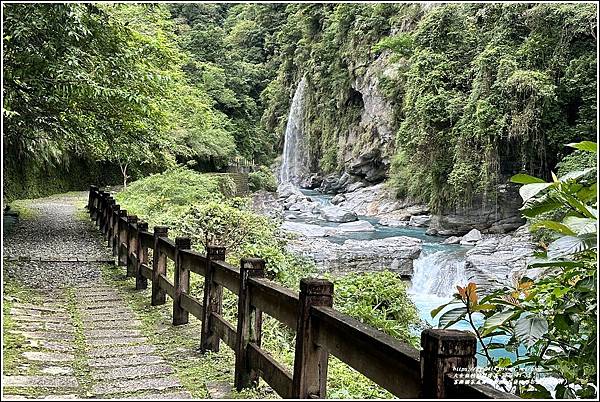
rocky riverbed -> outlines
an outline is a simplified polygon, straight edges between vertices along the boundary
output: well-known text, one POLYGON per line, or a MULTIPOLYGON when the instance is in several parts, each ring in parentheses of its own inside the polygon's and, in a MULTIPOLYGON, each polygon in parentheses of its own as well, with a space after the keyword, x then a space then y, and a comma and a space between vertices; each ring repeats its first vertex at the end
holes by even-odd
POLYGON ((310 258, 324 271, 343 272, 369 271, 389 269, 406 276, 412 276, 414 272, 414 261, 430 251, 432 243, 436 251, 450 245, 464 246, 461 277, 487 287, 493 285, 508 284, 525 269, 527 258, 533 255, 534 246, 525 225, 510 233, 502 234, 486 233, 474 228, 454 236, 426 236, 424 230, 431 234, 430 226, 435 220, 427 206, 394 199, 382 183, 374 186, 357 186, 353 191, 331 195, 303 191, 292 185, 281 185, 277 193, 258 192, 254 194, 252 206, 254 211, 280 219, 282 231, 290 234, 287 249, 295 254, 310 258), (409 230, 408 235, 396 235, 395 231, 409 230), (381 234, 382 228, 387 228, 388 232, 381 234))

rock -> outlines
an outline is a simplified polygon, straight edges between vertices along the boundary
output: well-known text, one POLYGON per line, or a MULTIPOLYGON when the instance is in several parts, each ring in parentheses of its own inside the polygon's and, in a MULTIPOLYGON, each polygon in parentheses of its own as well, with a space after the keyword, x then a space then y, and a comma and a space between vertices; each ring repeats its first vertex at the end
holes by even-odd
POLYGON ((286 247, 291 253, 312 259, 320 270, 328 272, 344 272, 377 271, 391 269, 403 275, 412 275, 413 265, 413 260, 419 257, 422 247, 422 240, 405 236, 396 236, 383 239, 371 240, 347 240, 342 244, 335 243, 323 238, 313 238, 301 240, 291 240, 286 247))
POLYGON ((319 186, 319 191, 325 194, 335 194, 342 193, 348 191, 347 188, 360 180, 360 177, 347 173, 349 172, 345 172, 340 176, 333 174, 329 175, 324 178, 322 183, 320 187, 319 186))
POLYGON ((285 219, 292 220, 298 219, 299 218, 295 215, 293 214, 289 214, 285 216, 285 219))
POLYGON ((283 207, 278 201, 275 194, 271 192, 261 190, 252 194, 252 197, 250 203, 250 209, 255 212, 259 214, 268 216, 274 218, 278 218, 282 217, 283 213, 283 207))
POLYGON ((535 249, 535 245, 526 229, 521 229, 510 235, 493 235, 480 241, 471 249, 466 252, 465 268, 467 277, 483 289, 492 289, 503 285, 514 286, 513 280, 526 273, 530 277, 539 273, 526 268, 527 259, 532 256, 535 249))
POLYGON ((337 194, 330 200, 331 204, 336 205, 340 204, 341 203, 346 200, 346 196, 343 194, 337 194))
POLYGON ((432 217, 430 227, 435 228, 440 235, 447 236, 455 235, 460 236, 475 228, 484 233, 492 233, 500 234, 507 233, 514 230, 523 225, 524 221, 519 210, 521 206, 521 199, 518 193, 518 185, 510 184, 498 186, 497 196, 497 200, 488 200, 484 202, 481 198, 474 199, 470 206, 450 208, 442 209, 441 213, 432 217))
POLYGON ((392 227, 400 227, 409 225, 407 220, 400 220, 389 217, 383 217, 378 222, 380 225, 392 227))
POLYGON ((431 216, 429 215, 414 215, 416 216, 411 216, 409 222, 409 226, 421 227, 425 227, 428 226, 431 220, 431 216))
POLYGON ((350 185, 346 188, 346 190, 348 193, 353 192, 361 188, 363 188, 367 186, 368 185, 363 182, 357 182, 350 185))
POLYGON ((461 241, 461 237, 455 236, 451 236, 442 242, 442 244, 459 244, 461 241))
POLYGON ((478 229, 473 229, 470 231, 460 239, 460 244, 463 245, 473 245, 475 244, 482 239, 481 233, 478 229))
POLYGON ((357 214, 353 212, 346 209, 341 208, 334 206, 326 207, 321 210, 320 214, 322 218, 330 222, 337 222, 341 223, 350 222, 358 220, 357 214))
POLYGON ((307 178, 302 181, 300 185, 301 188, 310 189, 314 189, 320 187, 323 181, 323 176, 317 173, 313 173, 315 174, 312 174, 307 178))
POLYGON ((296 186, 291 183, 283 183, 278 186, 277 191, 278 197, 280 200, 289 198, 290 196, 295 195, 299 195, 304 196, 301 192, 296 186))
POLYGON ((426 233, 426 235, 434 236, 438 235, 438 231, 436 229, 428 228, 425 233, 426 233))
POLYGON ((347 232, 364 232, 375 231, 375 228, 370 222, 362 220, 352 222, 340 224, 334 231, 342 233, 347 232))
POLYGON ((310 237, 322 237, 326 236, 330 233, 332 228, 324 227, 317 225, 310 224, 297 222, 287 222, 287 221, 282 224, 281 229, 285 231, 299 234, 303 236, 310 237))
POLYGON ((361 215, 368 216, 377 216, 381 218, 385 217, 398 221, 409 220, 411 215, 421 215, 426 214, 430 211, 426 206, 415 203, 409 200, 401 200, 395 199, 393 193, 382 184, 359 188, 353 191, 345 194, 345 200, 338 205, 361 215))

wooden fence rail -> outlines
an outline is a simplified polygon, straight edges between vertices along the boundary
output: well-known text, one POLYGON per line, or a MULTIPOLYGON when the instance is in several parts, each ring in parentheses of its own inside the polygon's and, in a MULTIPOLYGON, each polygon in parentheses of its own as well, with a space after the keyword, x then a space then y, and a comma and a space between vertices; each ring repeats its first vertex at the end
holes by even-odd
POLYGON ((210 245, 204 254, 191 250, 190 238, 179 237, 173 240, 168 237, 168 227, 157 226, 149 233, 148 224, 122 210, 109 193, 91 185, 87 207, 92 219, 102 231, 119 264, 127 267, 127 276, 135 278, 136 289, 146 289, 150 280, 152 292, 151 305, 163 305, 167 296, 173 299, 173 325, 188 324, 190 314, 202 321, 200 341, 202 351, 218 352, 221 340, 235 352, 235 385, 238 390, 256 384, 261 377, 283 398, 326 398, 328 356, 333 355, 399 398, 515 398, 515 396, 498 391, 486 385, 460 384, 455 380, 455 368, 471 369, 475 367, 476 337, 467 331, 427 329, 421 333, 421 351, 333 309, 333 284, 327 280, 307 278, 301 280, 299 294, 264 278, 265 262, 257 258, 242 258, 239 268, 225 263, 226 248, 210 245), (263 312, 295 331, 296 339, 293 373, 289 371, 261 347, 263 312), (228 323, 222 316, 222 301, 224 287, 238 296, 237 324, 228 323), (189 294, 190 272, 204 277, 204 297, 200 301, 189 294), (167 275, 167 259, 174 262, 174 282, 170 282, 167 275), (149 249, 154 257, 149 261, 149 249))

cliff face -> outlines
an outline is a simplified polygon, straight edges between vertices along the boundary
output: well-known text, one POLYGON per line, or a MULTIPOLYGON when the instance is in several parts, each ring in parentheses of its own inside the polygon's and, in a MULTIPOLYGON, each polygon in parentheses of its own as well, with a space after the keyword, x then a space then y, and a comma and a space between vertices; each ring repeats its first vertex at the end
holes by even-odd
POLYGON ((382 77, 391 78, 397 75, 389 53, 383 53, 371 63, 362 62, 350 67, 356 74, 350 85, 351 97, 359 99, 358 103, 361 107, 359 118, 348 127, 338 139, 338 159, 342 164, 343 171, 371 183, 377 183, 383 181, 387 176, 391 157, 394 151, 394 139, 397 126, 394 115, 397 105, 383 94, 380 83, 382 77))

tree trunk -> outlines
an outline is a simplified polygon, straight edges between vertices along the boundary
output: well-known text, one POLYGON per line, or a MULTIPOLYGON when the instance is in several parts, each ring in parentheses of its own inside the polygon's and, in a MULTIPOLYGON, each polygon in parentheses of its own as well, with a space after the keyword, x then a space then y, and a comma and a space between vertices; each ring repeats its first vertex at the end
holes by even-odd
POLYGON ((123 176, 123 183, 125 189, 127 186, 127 177, 128 179, 127 172, 127 168, 128 164, 127 163, 123 165, 120 164, 121 171, 123 176))

